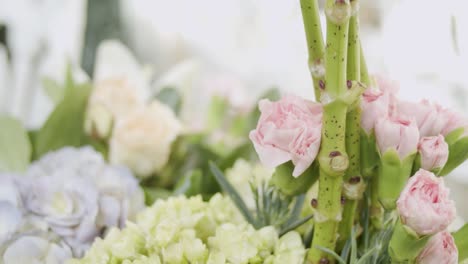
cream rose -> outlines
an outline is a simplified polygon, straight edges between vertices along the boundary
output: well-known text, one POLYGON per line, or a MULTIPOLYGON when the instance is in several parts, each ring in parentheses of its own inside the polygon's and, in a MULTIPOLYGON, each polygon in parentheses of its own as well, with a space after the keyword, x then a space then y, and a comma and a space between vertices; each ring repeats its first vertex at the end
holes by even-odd
POLYGON ((143 105, 144 101, 143 95, 125 79, 113 78, 98 81, 94 84, 94 88, 89 98, 85 124, 86 133, 98 138, 107 138, 111 132, 115 122, 143 105))
POLYGON ((122 164, 128 166, 134 173, 143 178, 147 177, 161 169, 167 163, 171 149, 171 145, 181 131, 181 124, 171 109, 160 102, 154 101, 148 106, 130 114, 123 119, 116 123, 113 134, 110 141, 110 152, 109 157, 111 162, 115 164, 122 164))

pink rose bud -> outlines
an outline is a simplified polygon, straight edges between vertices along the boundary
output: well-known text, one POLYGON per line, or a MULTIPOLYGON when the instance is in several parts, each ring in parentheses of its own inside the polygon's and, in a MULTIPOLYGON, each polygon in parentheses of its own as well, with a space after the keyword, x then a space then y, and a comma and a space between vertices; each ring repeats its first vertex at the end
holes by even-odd
POLYGON ((453 238, 451 234, 447 231, 443 231, 430 238, 428 242, 417 258, 417 263, 422 264, 458 264, 458 250, 456 246, 453 238))
POLYGON ((395 149, 399 155, 400 159, 403 159, 409 155, 416 152, 419 138, 419 134, 418 129, 414 121, 412 120, 397 116, 391 117, 383 118, 377 121, 375 128, 376 139, 379 149, 382 154, 391 149, 395 149))
POLYGON ((379 77, 375 79, 377 80, 378 88, 370 88, 365 91, 362 96, 361 104, 362 112, 361 122, 361 126, 367 134, 370 134, 374 128, 377 121, 392 114, 395 108, 396 96, 398 89, 397 83, 379 77))
POLYGON ((421 168, 426 170, 430 170, 439 168, 443 168, 448 159, 449 150, 448 149, 448 144, 444 141, 444 136, 440 135, 438 136, 428 137, 424 137, 419 141, 418 148, 418 152, 420 153, 421 161, 421 168))
POLYGON ((407 184, 401 194, 397 202, 397 210, 400 215, 402 223, 414 230, 418 235, 431 235, 439 232, 445 230, 448 226, 456 217, 456 211, 454 201, 449 199, 449 189, 445 187, 444 183, 442 178, 438 178, 432 173, 421 168, 414 176, 410 178, 407 184))
POLYGON ((397 112, 405 116, 412 117, 416 120, 420 133, 421 137, 432 136, 436 136, 440 134, 446 135, 457 128, 468 126, 468 121, 459 114, 449 109, 444 108, 436 103, 431 104, 428 100, 423 100, 418 103, 407 102, 405 101, 400 101, 397 106, 397 112))
POLYGON ((295 166, 293 173, 295 177, 300 176, 313 162, 317 155, 320 146, 322 121, 322 105, 299 97, 290 95, 284 97, 275 103, 265 99, 259 102, 259 107, 261 114, 256 129, 250 132, 249 136, 252 141, 262 163, 268 167, 274 167, 291 160, 295 166))

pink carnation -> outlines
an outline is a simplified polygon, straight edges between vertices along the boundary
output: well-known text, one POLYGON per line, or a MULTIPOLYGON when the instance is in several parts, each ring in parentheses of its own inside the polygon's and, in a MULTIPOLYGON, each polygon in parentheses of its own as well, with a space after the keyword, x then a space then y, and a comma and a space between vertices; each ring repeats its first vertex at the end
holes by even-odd
POLYGON ((378 120, 385 118, 392 115, 396 107, 396 94, 398 90, 398 86, 395 82, 379 77, 375 80, 377 80, 378 88, 370 88, 365 91, 362 96, 361 104, 362 112, 361 122, 361 126, 367 134, 370 134, 374 128, 378 120))
POLYGON ((449 109, 444 108, 438 104, 430 102, 426 100, 422 100, 421 102, 417 103, 402 101, 398 102, 397 108, 399 113, 405 116, 414 118, 416 120, 420 133, 421 137, 434 136, 441 134, 446 135, 455 129, 467 126, 468 121, 459 114, 449 109))
POLYGON ((290 160, 296 165, 292 175, 296 177, 302 174, 313 162, 317 155, 320 146, 322 121, 322 105, 292 95, 284 97, 276 102, 272 102, 266 99, 260 101, 259 104, 261 115, 255 130, 251 131, 249 136, 252 141, 262 163, 269 167, 275 167, 290 160))
POLYGON ((410 178, 407 184, 401 194, 397 202, 397 210, 400 215, 401 221, 420 235, 431 235, 442 231, 446 229, 456 216, 456 211, 454 202, 449 199, 449 189, 445 187, 442 178, 437 178, 433 173, 420 169, 414 176, 410 178))
POLYGON ((451 234, 447 231, 443 231, 431 237, 425 248, 421 252, 417 258, 417 263, 422 264, 458 264, 458 250, 456 246, 453 238, 451 234))
POLYGON ((438 168, 443 168, 448 159, 449 152, 448 145, 445 141, 444 136, 440 135, 439 136, 427 137, 423 137, 419 142, 418 147, 418 151, 421 157, 421 168, 426 170, 430 170, 438 168))
POLYGON ((400 117, 394 116, 396 117, 391 117, 383 118, 377 121, 375 129, 376 140, 380 151, 382 154, 391 149, 395 149, 399 155, 400 159, 403 159, 409 155, 416 152, 419 138, 419 134, 418 129, 414 121, 400 117))

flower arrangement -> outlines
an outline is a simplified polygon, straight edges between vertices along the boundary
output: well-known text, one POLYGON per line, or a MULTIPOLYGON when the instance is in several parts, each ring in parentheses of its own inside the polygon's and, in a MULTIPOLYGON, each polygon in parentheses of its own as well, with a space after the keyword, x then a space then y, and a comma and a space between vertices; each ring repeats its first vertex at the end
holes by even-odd
MULTIPOLYGON (((136 263, 273 263, 340 264, 385 263, 452 264, 468 260, 468 224, 456 229, 451 225, 458 215, 443 178, 468 158, 468 119, 458 113, 427 100, 415 103, 400 99, 398 83, 383 76, 369 75, 359 34, 359 0, 327 0, 325 6, 327 29, 324 43, 317 0, 300 0, 309 56, 309 65, 316 101, 309 100, 290 94, 280 96, 276 90, 269 90, 259 99, 258 107, 232 102, 222 87, 205 103, 207 110, 203 120, 196 122, 183 117, 183 112, 197 111, 186 104, 183 89, 166 85, 153 90, 144 70, 121 44, 108 42, 101 45, 96 65, 106 54, 112 67, 97 67, 92 81, 78 82, 69 67, 63 84, 49 80, 46 85, 56 106, 42 127, 36 130, 28 129, 10 117, 0 115, 0 263, 136 263), (125 58, 122 64, 115 58, 125 58)), ((158 83, 165 83, 168 76, 158 76, 158 83)))

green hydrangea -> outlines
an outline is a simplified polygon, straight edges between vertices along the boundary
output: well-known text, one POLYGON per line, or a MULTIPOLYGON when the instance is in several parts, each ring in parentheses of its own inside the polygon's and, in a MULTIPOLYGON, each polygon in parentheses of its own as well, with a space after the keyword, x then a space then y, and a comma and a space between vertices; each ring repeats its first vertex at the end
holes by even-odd
POLYGON ((276 229, 270 226, 256 230, 244 220, 233 204, 227 197, 217 194, 209 202, 204 202, 199 196, 188 198, 181 196, 158 201, 152 206, 141 212, 137 217, 135 223, 128 223, 126 229, 120 230, 115 228, 110 230, 104 239, 97 239, 83 258, 70 260, 67 264, 151 264, 164 263, 183 264, 187 263, 195 264, 199 263, 218 264, 230 263, 235 264, 252 263, 302 263, 304 258, 305 250, 299 234, 295 232, 290 232, 279 238, 276 229))

